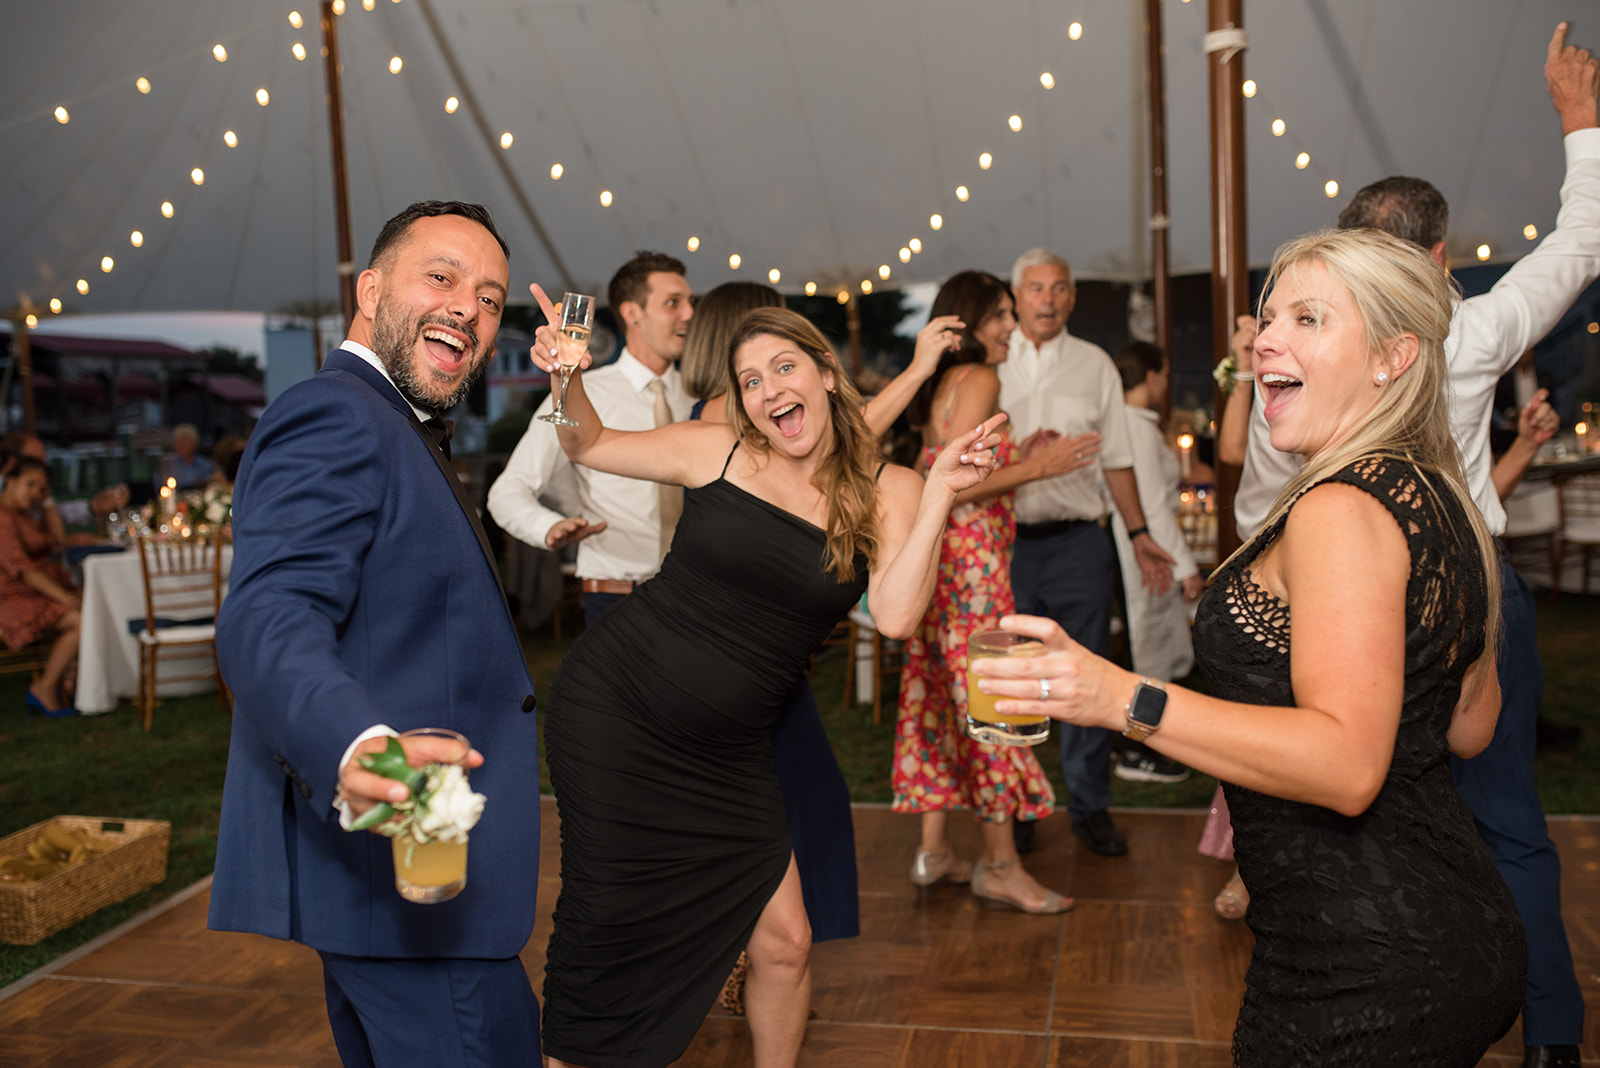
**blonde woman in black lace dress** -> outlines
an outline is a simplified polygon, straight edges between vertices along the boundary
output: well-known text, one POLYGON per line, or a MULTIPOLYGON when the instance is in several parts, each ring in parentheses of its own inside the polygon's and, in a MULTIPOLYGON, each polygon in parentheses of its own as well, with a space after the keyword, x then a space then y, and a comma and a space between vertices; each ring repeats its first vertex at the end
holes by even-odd
POLYGON ((1466 491, 1446 420, 1444 348, 1454 297, 1445 273, 1417 248, 1374 230, 1311 234, 1280 249, 1263 297, 1255 370, 1274 447, 1307 460, 1255 538, 1220 567, 1198 609, 1195 648, 1213 697, 1171 687, 1168 694, 1085 651, 1047 620, 1011 616, 1003 626, 1045 639, 1051 655, 1034 660, 986 660, 986 690, 1016 699, 999 706, 1142 735, 1158 752, 1223 779, 1233 819, 1237 860, 1252 899, 1247 921, 1257 936, 1234 1040, 1235 1063, 1252 1066, 1472 1066, 1517 1017, 1525 981, 1526 949, 1516 908, 1450 781, 1448 757, 1476 755, 1491 739, 1499 704, 1495 668, 1499 571, 1492 542, 1466 491))

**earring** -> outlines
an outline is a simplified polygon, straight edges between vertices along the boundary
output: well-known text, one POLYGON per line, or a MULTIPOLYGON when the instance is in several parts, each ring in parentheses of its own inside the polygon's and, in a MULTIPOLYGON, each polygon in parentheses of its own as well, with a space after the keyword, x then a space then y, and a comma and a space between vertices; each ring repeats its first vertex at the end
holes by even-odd
POLYGON ((1385 385, 1389 377, 1387 371, 1379 371, 1376 376, 1376 381, 1379 386, 1385 385))

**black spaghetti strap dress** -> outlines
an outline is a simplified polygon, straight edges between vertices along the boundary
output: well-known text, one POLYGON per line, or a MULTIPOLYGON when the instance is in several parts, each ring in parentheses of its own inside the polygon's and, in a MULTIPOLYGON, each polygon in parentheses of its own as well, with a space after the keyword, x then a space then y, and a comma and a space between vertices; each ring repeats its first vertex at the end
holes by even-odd
MULTIPOLYGON (((1521 1008, 1526 979, 1526 949, 1519 913, 1451 779, 1446 737, 1465 671, 1482 653, 1487 589, 1471 530, 1460 504, 1441 487, 1431 489, 1412 463, 1369 456, 1328 477, 1368 492, 1387 507, 1408 539, 1411 564, 1405 603, 1405 686, 1395 746, 1387 778, 1369 809, 1354 817, 1224 784, 1234 831, 1235 858, 1251 895, 1246 921, 1256 936, 1233 1044, 1235 1063, 1250 1068, 1468 1068, 1478 1064, 1488 1046, 1508 1030, 1521 1008)), ((1226 700, 1278 706, 1294 705, 1289 649, 1291 608, 1254 582, 1250 566, 1283 531, 1282 517, 1215 575, 1196 612, 1196 654, 1215 695, 1226 700)))
POLYGON ((771 747, 773 727, 808 658, 866 588, 866 560, 857 559, 855 581, 842 584, 823 570, 824 531, 722 479, 688 491, 673 545, 658 573, 585 632, 562 663, 544 706, 546 749, 561 822, 562 882, 547 959, 543 1028, 545 1053, 585 1068, 661 1068, 685 1051, 788 869, 791 847, 771 747))

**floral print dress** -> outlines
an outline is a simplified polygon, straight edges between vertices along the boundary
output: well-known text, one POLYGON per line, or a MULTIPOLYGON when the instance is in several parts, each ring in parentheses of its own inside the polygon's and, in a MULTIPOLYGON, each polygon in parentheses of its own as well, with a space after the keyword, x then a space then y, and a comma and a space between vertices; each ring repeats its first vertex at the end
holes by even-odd
MULTIPOLYGON (((1009 818, 1032 820, 1049 815, 1054 804, 1054 793, 1031 747, 992 746, 974 741, 966 733, 966 641, 971 632, 997 628, 1001 617, 1016 610, 1008 569, 1016 530, 1011 493, 979 503, 955 508, 945 530, 934 599, 918 630, 907 640, 901 678, 892 775, 893 811, 910 813, 966 807, 985 821, 999 822, 1009 818)), ((997 447, 997 464, 1014 462, 1018 450, 1008 436, 997 447)), ((931 463, 939 450, 931 446, 924 449, 924 465, 931 463)))

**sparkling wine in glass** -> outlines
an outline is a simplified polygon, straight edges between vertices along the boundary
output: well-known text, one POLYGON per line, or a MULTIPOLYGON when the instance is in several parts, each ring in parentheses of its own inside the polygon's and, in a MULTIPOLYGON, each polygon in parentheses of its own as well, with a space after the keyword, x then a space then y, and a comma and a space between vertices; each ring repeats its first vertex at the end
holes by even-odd
POLYGON ((567 292, 563 297, 557 340, 557 358, 560 376, 560 390, 553 410, 539 419, 561 426, 578 426, 577 422, 567 417, 564 411, 565 398, 571 375, 587 351, 592 328, 594 301, 592 296, 567 292))

